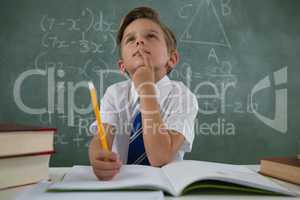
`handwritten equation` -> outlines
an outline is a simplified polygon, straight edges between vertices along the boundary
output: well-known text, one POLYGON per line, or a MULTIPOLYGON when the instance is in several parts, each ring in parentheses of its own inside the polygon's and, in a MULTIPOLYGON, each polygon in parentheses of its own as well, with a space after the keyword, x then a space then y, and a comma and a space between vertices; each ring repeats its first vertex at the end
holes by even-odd
POLYGON ((101 54, 107 51, 112 54, 116 51, 116 42, 114 34, 116 33, 116 23, 108 21, 104 17, 103 11, 99 11, 95 14, 91 9, 87 8, 81 12, 79 17, 74 18, 70 18, 60 19, 46 15, 43 15, 40 21, 40 28, 43 33, 41 40, 42 47, 56 49, 65 50, 69 48, 78 48, 80 53, 86 53, 101 54))

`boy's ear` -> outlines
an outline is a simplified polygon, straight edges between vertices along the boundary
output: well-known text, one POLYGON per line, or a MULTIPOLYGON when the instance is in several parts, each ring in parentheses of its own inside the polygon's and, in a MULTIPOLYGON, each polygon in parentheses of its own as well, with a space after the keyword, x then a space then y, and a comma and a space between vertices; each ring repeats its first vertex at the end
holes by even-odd
POLYGON ((167 72, 171 71, 178 63, 179 61, 179 51, 178 53, 177 49, 173 50, 172 50, 170 54, 170 57, 167 63, 167 72))
POLYGON ((119 59, 118 61, 118 65, 121 72, 121 73, 125 73, 126 71, 124 63, 122 59, 119 59))

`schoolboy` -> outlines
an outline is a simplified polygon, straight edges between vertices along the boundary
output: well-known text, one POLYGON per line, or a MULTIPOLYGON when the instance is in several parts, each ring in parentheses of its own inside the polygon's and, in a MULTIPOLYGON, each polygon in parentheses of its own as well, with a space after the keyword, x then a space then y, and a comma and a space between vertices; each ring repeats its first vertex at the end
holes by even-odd
MULTIPOLYGON (((182 82, 172 81, 168 78, 167 74, 175 67, 179 60, 179 56, 176 46, 176 40, 174 34, 160 21, 158 13, 150 7, 139 7, 130 11, 123 20, 120 26, 117 38, 117 42, 120 49, 120 58, 118 62, 120 71, 129 75, 130 80, 125 81, 114 84, 107 89, 101 103, 101 113, 102 119, 106 132, 110 151, 106 151, 100 148, 99 139, 96 133, 89 146, 89 158, 95 174, 101 180, 110 180, 118 173, 122 164, 138 164, 149 165, 159 167, 175 160, 182 160, 185 152, 191 151, 194 137, 193 129, 195 120, 198 110, 197 100, 195 96, 182 82)), ((94 133, 98 130, 95 121, 89 129, 94 133)))

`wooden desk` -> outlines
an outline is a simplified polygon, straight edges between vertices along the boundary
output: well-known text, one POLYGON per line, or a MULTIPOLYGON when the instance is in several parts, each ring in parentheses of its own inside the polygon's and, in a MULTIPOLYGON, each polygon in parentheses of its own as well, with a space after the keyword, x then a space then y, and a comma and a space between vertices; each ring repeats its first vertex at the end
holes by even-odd
MULTIPOLYGON (((273 179, 272 180, 285 187, 289 189, 298 193, 298 197, 273 196, 269 196, 256 194, 251 194, 232 192, 228 191, 224 192, 218 192, 213 194, 211 193, 200 193, 199 195, 195 194, 190 195, 186 195, 179 197, 166 196, 165 198, 169 200, 199 200, 203 199, 208 200, 214 200, 218 199, 225 200, 241 200, 239 199, 248 200, 257 200, 255 199, 266 200, 272 199, 285 200, 300 199, 300 186, 273 179)), ((35 185, 28 185, 30 186, 19 187, 0 191, 0 200, 15 200, 16 196, 21 192, 28 188, 30 188, 34 186, 35 185)), ((63 175, 70 169, 68 168, 50 168, 50 178, 55 182, 56 182, 62 179, 63 175)), ((252 170, 257 171, 259 167, 258 165, 245 165, 252 170)))

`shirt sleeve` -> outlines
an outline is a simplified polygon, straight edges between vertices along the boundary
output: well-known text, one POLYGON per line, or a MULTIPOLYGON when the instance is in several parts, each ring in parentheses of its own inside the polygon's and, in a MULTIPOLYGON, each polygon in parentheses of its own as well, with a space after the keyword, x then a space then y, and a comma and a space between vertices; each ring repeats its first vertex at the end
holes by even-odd
POLYGON ((196 116, 198 112, 198 103, 196 98, 195 95, 190 92, 189 93, 182 95, 175 96, 171 97, 170 105, 169 105, 167 110, 166 115, 164 122, 167 127, 168 130, 173 130, 182 134, 185 138, 184 144, 181 146, 180 151, 186 152, 190 152, 192 150, 192 146, 194 138, 194 127, 196 116))
MULTIPOLYGON (((116 126, 116 125, 118 122, 118 114, 115 103, 115 97, 114 90, 112 87, 108 87, 103 97, 100 102, 100 110, 102 123, 105 123, 110 124, 116 126)), ((98 129, 96 120, 90 126, 90 128, 89 129, 92 134, 96 134, 98 129)))

